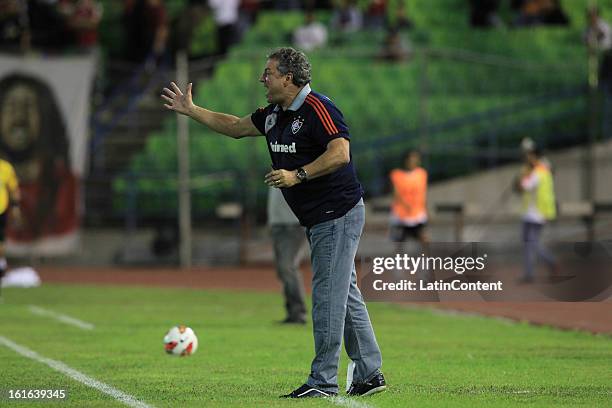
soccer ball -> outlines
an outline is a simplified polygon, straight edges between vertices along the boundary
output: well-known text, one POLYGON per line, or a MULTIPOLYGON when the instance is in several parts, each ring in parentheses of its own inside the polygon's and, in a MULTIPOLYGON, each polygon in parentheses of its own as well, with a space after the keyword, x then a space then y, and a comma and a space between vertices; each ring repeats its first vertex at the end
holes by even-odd
POLYGON ((164 337, 164 345, 165 351, 169 354, 179 356, 188 356, 196 352, 198 345, 198 340, 194 331, 190 327, 182 325, 172 327, 164 337))

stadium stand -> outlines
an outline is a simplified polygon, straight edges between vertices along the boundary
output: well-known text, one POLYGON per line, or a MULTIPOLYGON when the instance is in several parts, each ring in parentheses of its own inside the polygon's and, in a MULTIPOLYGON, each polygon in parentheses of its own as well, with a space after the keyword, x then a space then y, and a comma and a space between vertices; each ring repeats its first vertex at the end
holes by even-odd
MULTIPOLYGON (((374 58, 383 37, 381 32, 360 32, 342 39, 342 43, 310 54, 313 70, 313 86, 319 91, 329 95, 343 110, 353 136, 353 149, 360 177, 371 196, 386 192, 386 174, 408 147, 422 147, 432 180, 438 180, 463 174, 516 159, 515 147, 526 134, 549 149, 581 143, 587 125, 586 52, 582 39, 586 1, 564 1, 563 5, 571 21, 571 27, 544 27, 479 31, 469 27, 467 3, 461 0, 439 0, 447 7, 428 7, 425 0, 407 2, 408 12, 416 28, 405 36, 419 46, 411 61, 399 63, 382 62, 374 58)), ((195 101, 212 109, 244 115, 265 103, 258 79, 264 53, 276 46, 287 44, 292 30, 303 21, 301 12, 261 12, 257 22, 225 60, 220 62, 211 78, 196 84, 195 101)), ((270 162, 263 143, 236 142, 213 134, 203 127, 190 122, 192 173, 198 175, 230 170, 243 174, 263 174, 270 162)), ((129 177, 138 179, 141 170, 168 178, 176 176, 175 118, 168 117, 162 131, 152 133, 144 150, 135 157, 127 172, 118 177, 114 185, 116 194, 125 195, 131 187, 126 181, 129 177)), ((146 202, 160 187, 147 183, 137 183, 139 202, 146 202)), ((211 207, 194 206, 194 213, 214 211, 215 200, 202 200, 211 207)), ((319 19, 326 22, 330 13, 320 12, 319 19)), ((263 195, 264 185, 255 187, 263 195)), ((176 187, 169 183, 169 191, 176 187)))

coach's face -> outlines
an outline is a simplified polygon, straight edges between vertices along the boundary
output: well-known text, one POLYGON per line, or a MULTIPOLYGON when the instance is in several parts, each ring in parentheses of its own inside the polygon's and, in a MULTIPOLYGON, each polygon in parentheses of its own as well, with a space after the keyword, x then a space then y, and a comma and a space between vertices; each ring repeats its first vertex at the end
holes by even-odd
POLYGON ((268 103, 281 104, 283 103, 288 86, 292 83, 292 74, 290 73, 283 75, 278 70, 278 61, 273 59, 269 59, 266 64, 265 68, 260 79, 260 81, 266 89, 266 96, 268 103))

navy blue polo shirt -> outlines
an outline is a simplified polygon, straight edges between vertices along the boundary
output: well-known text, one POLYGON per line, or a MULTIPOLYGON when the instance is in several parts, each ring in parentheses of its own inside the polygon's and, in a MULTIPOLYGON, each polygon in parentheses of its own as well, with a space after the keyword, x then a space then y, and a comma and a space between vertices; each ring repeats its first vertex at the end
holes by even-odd
MULTIPOLYGON (((349 132, 341 111, 324 95, 312 91, 307 84, 300 92, 286 111, 276 104, 271 104, 264 108, 259 109, 250 116, 255 126, 266 138, 274 169, 295 170, 312 162, 324 153, 329 142, 337 138, 343 138, 350 140, 349 132)), ((363 189, 357 178, 351 155, 351 159, 349 163, 329 174, 299 183, 292 187, 281 189, 286 200, 302 225, 310 227, 322 222, 342 217, 359 202, 363 194, 363 189)))

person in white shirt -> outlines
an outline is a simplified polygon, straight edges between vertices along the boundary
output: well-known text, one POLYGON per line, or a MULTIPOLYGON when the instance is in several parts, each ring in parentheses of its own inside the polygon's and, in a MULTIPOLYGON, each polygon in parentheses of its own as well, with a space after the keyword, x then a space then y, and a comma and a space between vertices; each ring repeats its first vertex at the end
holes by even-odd
POLYGON ((239 12, 240 0, 208 0, 209 6, 213 13, 213 17, 217 28, 218 54, 223 57, 227 52, 230 46, 234 44, 238 41, 237 28, 239 17, 239 12))
POLYGON ((585 39, 588 45, 599 51, 609 51, 612 47, 612 34, 610 26, 600 15, 599 9, 596 7, 592 7, 587 12, 588 26, 585 35, 585 39))
POLYGON ((311 11, 307 11, 305 15, 305 24, 296 29, 293 34, 293 42, 296 47, 306 51, 310 51, 314 49, 322 47, 326 45, 328 36, 327 28, 321 23, 316 21, 315 14, 311 11))

